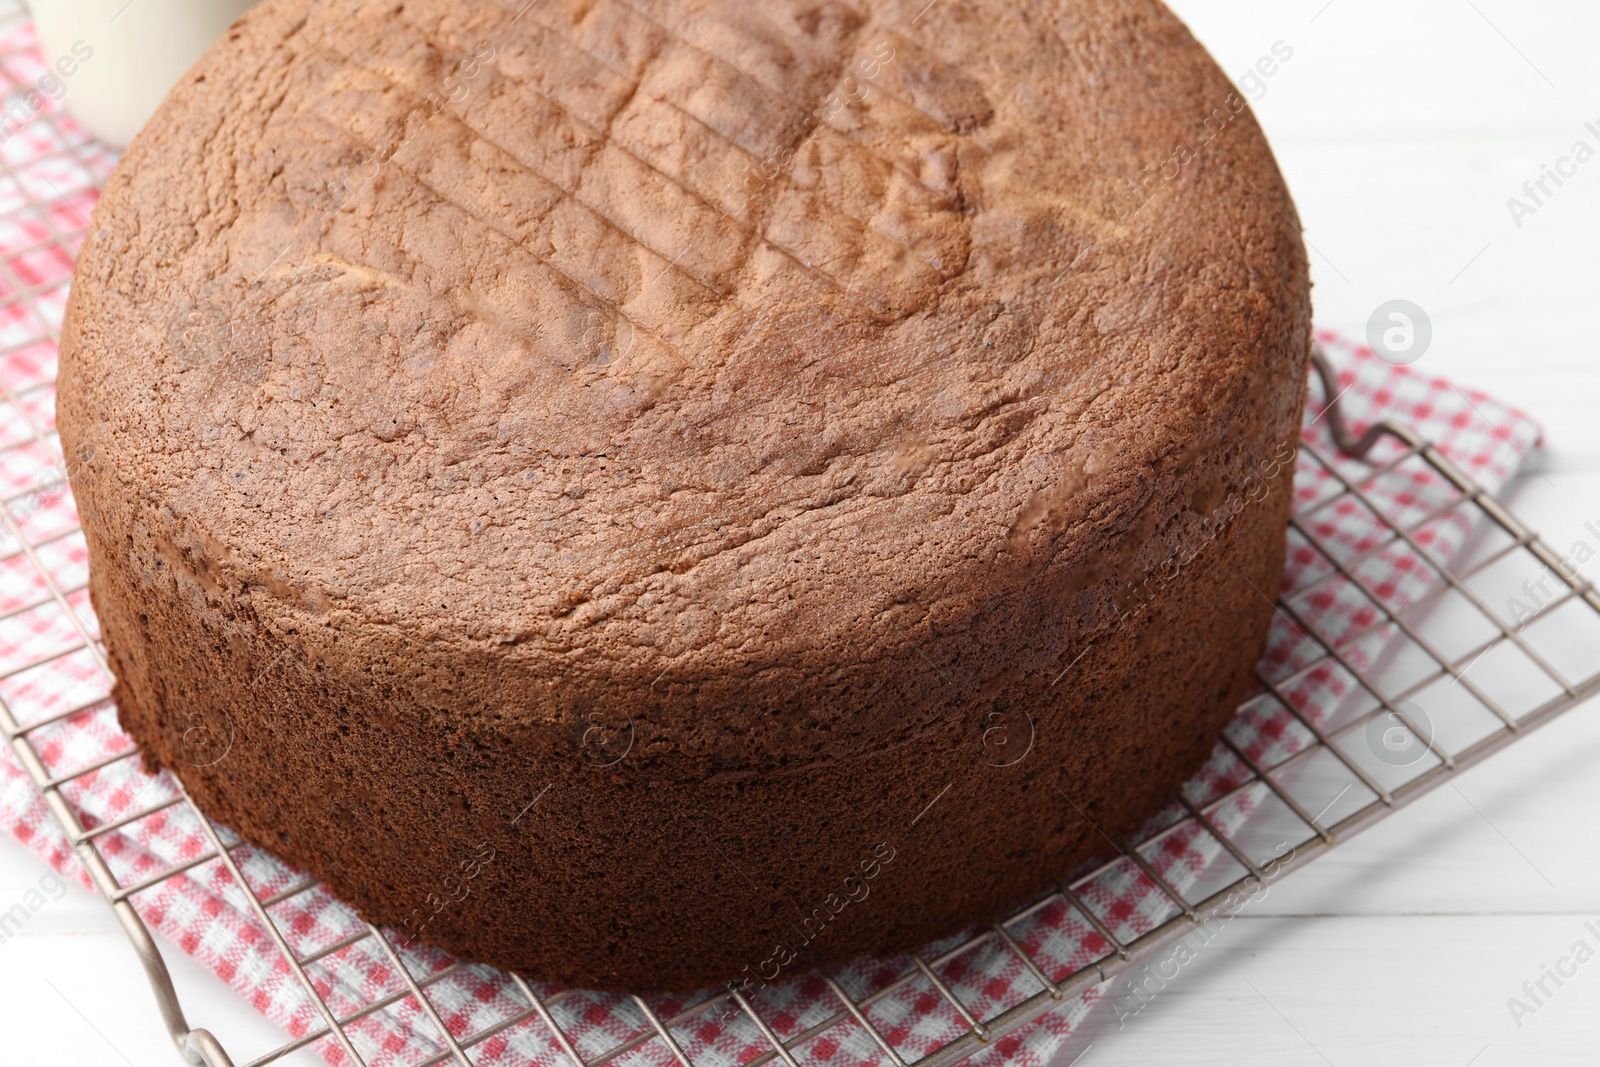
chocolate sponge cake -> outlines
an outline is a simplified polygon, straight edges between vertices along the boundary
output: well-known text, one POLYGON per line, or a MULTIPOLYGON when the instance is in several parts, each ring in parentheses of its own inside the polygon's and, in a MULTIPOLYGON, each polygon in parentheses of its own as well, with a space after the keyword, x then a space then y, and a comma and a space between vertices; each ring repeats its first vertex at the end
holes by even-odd
POLYGON ((857 955, 901 952, 1013 907, 1157 812, 1204 760, 1248 683, 1279 579, 1309 336, 1308 272, 1288 193, 1252 114, 1201 48, 1159 1, 542 0, 534 4, 273 0, 240 20, 176 88, 112 177, 83 251, 63 333, 59 421, 91 556, 92 593, 116 674, 122 724, 211 816, 320 877, 371 921, 477 960, 568 983, 639 991, 774 980, 857 955))

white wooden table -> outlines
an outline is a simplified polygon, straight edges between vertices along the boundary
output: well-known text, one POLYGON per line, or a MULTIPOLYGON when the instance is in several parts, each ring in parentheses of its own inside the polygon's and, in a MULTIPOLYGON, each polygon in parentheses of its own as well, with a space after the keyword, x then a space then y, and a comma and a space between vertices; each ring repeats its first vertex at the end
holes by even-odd
MULTIPOLYGON (((1296 195, 1311 244, 1319 323, 1359 336, 1379 303, 1406 297, 1430 313, 1436 336, 1420 367, 1489 391, 1544 420, 1548 444, 1510 498, 1517 511, 1564 553, 1600 515, 1600 226, 1600 157, 1587 163, 1518 227, 1505 203, 1583 139, 1600 152, 1600 76, 1600 6, 1584 0, 1174 0, 1175 7, 1236 78, 1281 41, 1293 50, 1254 103, 1296 195)), ((1585 964, 1518 1028, 1506 1003, 1583 938, 1599 952, 1600 906, 1600 708, 1590 703, 1279 885, 1124 1029, 1098 1015, 1058 1061, 1093 1067, 1155 1063, 1258 1065, 1429 1065, 1592 1064, 1600 1062, 1600 957, 1585 964)), ((0 1063, 17 1067, 68 1064, 176 1064, 124 937, 100 901, 74 887, 0 947, 0 1063)), ((271 1030, 225 988, 175 950, 170 957, 192 1021, 257 1050, 272 1040, 271 1030)), ((0 911, 19 901, 45 868, 8 839, 0 843, 0 911)))

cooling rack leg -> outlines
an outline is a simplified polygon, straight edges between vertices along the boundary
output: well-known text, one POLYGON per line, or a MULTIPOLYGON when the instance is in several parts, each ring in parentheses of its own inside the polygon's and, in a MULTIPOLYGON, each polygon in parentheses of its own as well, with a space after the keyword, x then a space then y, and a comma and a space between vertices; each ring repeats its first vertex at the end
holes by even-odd
MULTIPOLYGON (((127 900, 121 900, 111 906, 133 946, 146 973, 164 1022, 177 1049, 187 1062, 212 1067, 234 1067, 233 1062, 213 1035, 205 1030, 190 1030, 160 950, 142 919, 127 900)), ((78 852, 88 851, 99 861, 99 855, 84 845, 78 852)))
POLYGON ((205 1067, 233 1067, 233 1062, 213 1035, 205 1029, 197 1029, 189 1032, 182 1050, 184 1057, 191 1062, 205 1065, 205 1067))

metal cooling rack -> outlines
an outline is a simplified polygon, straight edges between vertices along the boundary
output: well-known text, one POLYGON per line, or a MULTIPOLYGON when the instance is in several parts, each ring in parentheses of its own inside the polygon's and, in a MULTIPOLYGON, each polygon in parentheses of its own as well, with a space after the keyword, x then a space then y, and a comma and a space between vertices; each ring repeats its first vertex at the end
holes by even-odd
MULTIPOLYGON (((644 998, 608 998, 632 1004, 639 1025, 598 1050, 572 1036, 572 1019, 598 996, 571 989, 543 997, 517 977, 523 1008, 469 1032, 451 1032, 434 1001, 466 968, 457 963, 414 974, 397 950, 400 939, 368 925, 313 953, 296 952, 274 919, 274 909, 316 888, 310 880, 267 894, 249 884, 237 857, 244 844, 193 809, 211 848, 170 868, 123 884, 104 851, 112 832, 191 803, 177 784, 164 800, 89 828, 68 794, 73 783, 134 751, 79 769, 50 768, 34 741, 42 729, 106 707, 105 693, 23 726, 9 701, 0 698, 0 729, 124 927, 149 977, 163 1022, 189 1062, 232 1067, 236 1062, 208 1030, 191 1028, 137 901, 168 880, 219 863, 247 896, 250 909, 312 999, 321 1018, 306 1035, 255 1055, 248 1067, 283 1061, 303 1049, 330 1043, 363 1065, 353 1027, 408 1003, 436 1028, 437 1051, 420 1062, 470 1064, 485 1041, 520 1027, 542 1028, 573 1067, 598 1067, 652 1048, 681 1067, 699 1067, 674 1035, 718 1012, 763 1050, 745 1062, 805 1067, 828 1059, 827 1038, 864 1031, 892 1067, 950 1067, 1096 987, 1145 964, 1229 906, 1229 901, 1305 864, 1432 790, 1600 690, 1592 652, 1572 655, 1572 634, 1600 628, 1600 597, 1591 583, 1566 575, 1561 558, 1430 444, 1402 425, 1378 424, 1357 441, 1347 433, 1334 400, 1324 415, 1343 456, 1306 448, 1306 456, 1331 474, 1332 493, 1301 508, 1291 523, 1291 543, 1320 557, 1304 586, 1284 594, 1278 606, 1310 650, 1292 668, 1257 668, 1261 691, 1249 701, 1256 714, 1286 712, 1300 739, 1264 757, 1225 739, 1244 772, 1214 797, 1188 797, 1158 828, 1010 917, 903 965, 867 990, 823 977, 838 1006, 831 1014, 786 1035, 741 992, 731 989, 665 1013, 644 998), (402 976, 402 987, 341 1016, 322 996, 312 974, 319 960, 371 937, 402 976), (899 1048, 872 1018, 874 1005, 914 986, 956 1024, 936 1049, 916 1058, 899 1048), (1023 948, 1025 925, 1063 908, 1103 939, 1104 950, 1063 974, 1023 948), (949 969, 986 953, 1012 956, 1032 980, 1000 1008, 982 1013, 963 999, 949 969), (1409 470, 1449 486, 1449 502, 1407 527, 1372 505, 1372 486, 1409 470), (1363 576, 1362 562, 1395 548, 1411 553, 1438 578, 1427 596, 1402 608, 1363 576), (1318 632, 1299 605, 1335 584, 1360 591, 1378 609, 1371 624, 1335 639, 1318 632), (1105 883, 1131 874, 1157 890, 1161 903, 1145 932, 1118 937, 1127 920, 1095 904, 1105 883), (1386 532, 1381 542, 1354 551, 1316 536, 1314 516, 1326 507, 1370 509, 1386 532), (1511 622, 1493 608, 1496 581, 1506 588, 1549 570, 1563 585, 1534 621, 1511 622), (1209 841, 1219 861, 1184 891, 1159 873, 1151 857, 1172 841, 1209 841), (1419 529, 1452 516, 1476 520, 1482 529, 1450 569, 1431 553, 1419 529), (1347 674, 1353 697, 1341 711, 1313 716, 1299 702, 1300 682, 1330 668, 1347 674), (1433 704, 1431 728, 1420 726, 1418 696, 1443 683, 1488 716, 1489 728, 1465 728, 1433 704), (1370 744, 1372 721, 1426 740, 1424 757, 1400 767, 1370 744), (1513 679, 1512 696, 1490 694, 1471 674, 1474 665, 1501 652, 1514 652, 1524 674, 1497 665, 1496 679, 1513 679), (1436 624, 1474 613, 1489 635, 1465 641, 1435 637, 1436 624), (1351 648, 1381 639, 1387 651, 1368 668, 1353 663, 1351 648), (1248 797, 1254 814, 1228 831, 1222 811, 1248 797), (1267 841, 1293 843, 1292 854, 1268 856, 1267 841)), ((28 262, 75 251, 90 223, 56 179, 71 172, 86 190, 103 179, 113 159, 91 141, 60 128, 47 112, 33 121, 33 134, 54 137, 59 146, 20 169, 0 145, 0 223, 36 226, 39 239, 0 260, 0 309, 19 303, 29 311, 27 334, 0 344, 0 364, 55 342, 68 275, 39 274, 28 262), (56 168, 53 177, 36 173, 41 162, 56 168)), ((30 449, 43 458, 38 483, 4 500, 0 520, 9 539, 0 560, 23 560, 45 594, 0 615, 0 622, 52 604, 69 619, 74 638, 50 656, 0 670, 0 683, 56 660, 83 655, 106 667, 79 574, 64 574, 52 550, 82 536, 76 528, 39 531, 30 523, 41 495, 62 492, 61 457, 48 416, 53 377, 22 381, 0 374, 0 392, 28 431, 0 450, 30 449)), ((13 94, 23 85, 24 50, 0 51, 0 74, 13 94)), ((0 34, 14 29, 21 15, 0 5, 0 34)), ((1317 361, 1325 396, 1334 396, 1327 364, 1317 361)))

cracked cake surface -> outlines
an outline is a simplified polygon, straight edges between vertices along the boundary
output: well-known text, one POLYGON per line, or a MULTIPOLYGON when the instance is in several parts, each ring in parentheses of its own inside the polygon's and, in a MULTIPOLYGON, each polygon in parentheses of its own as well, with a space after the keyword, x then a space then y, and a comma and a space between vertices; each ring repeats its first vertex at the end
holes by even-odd
POLYGON ((1185 28, 1156 0, 894 3, 543 0, 535 4, 274 0, 241 19, 174 91, 110 180, 80 262, 63 334, 59 414, 125 727, 217 817, 324 878, 368 917, 470 957, 569 982, 643 990, 778 976, 860 953, 900 951, 1021 902, 1115 834, 1131 832, 1202 762, 1241 694, 1265 633, 1281 560, 1310 325, 1305 255, 1285 186, 1251 112, 1185 28))

